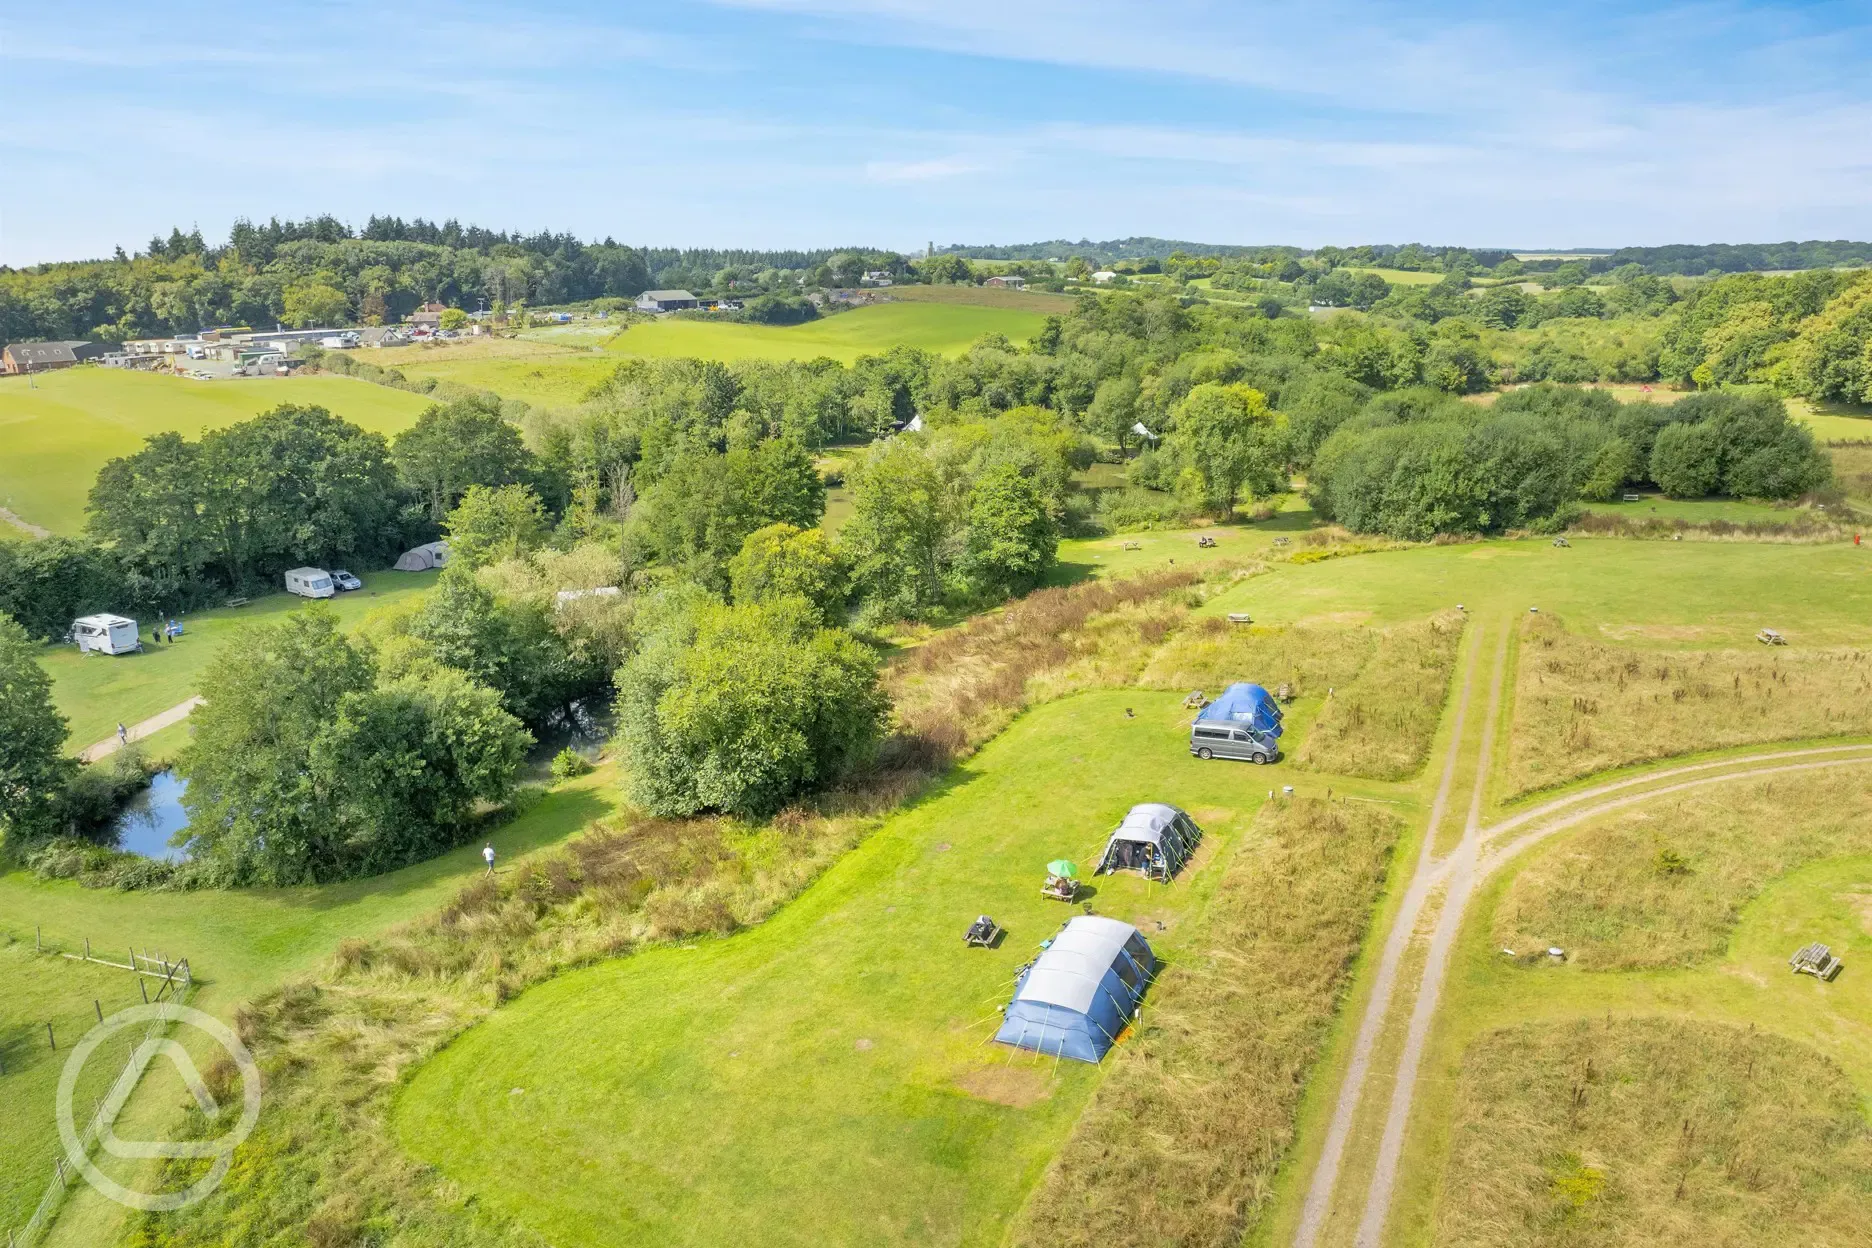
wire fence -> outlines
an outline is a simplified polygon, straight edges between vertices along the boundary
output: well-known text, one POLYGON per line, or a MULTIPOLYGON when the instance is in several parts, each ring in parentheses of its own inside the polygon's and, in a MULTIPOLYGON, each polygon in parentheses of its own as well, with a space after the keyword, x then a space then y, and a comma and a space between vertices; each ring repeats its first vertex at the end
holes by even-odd
MULTIPOLYGON (((118 1073, 103 1089, 88 1080, 88 1095, 74 1095, 74 1111, 87 1104, 90 1111, 78 1133, 79 1149, 88 1159, 98 1140, 135 1089, 148 1062, 138 1060, 138 1052, 151 1041, 161 1038, 170 1028, 170 1019, 156 1018, 140 1029, 127 1027, 108 1039, 88 1058, 85 1066, 118 1073), (120 1055, 120 1064, 112 1065, 112 1057, 120 1055)), ((49 948, 41 935, 34 933, 37 951, 135 974, 142 1004, 184 1004, 194 986, 189 959, 168 957, 164 952, 125 947, 123 962, 104 956, 85 941, 80 952, 49 948)), ((51 1160, 47 1184, 33 1212, 24 1224, 5 1230, 4 1248, 32 1248, 41 1243, 80 1174, 61 1146, 51 1160)), ((100 999, 92 1001, 94 1017, 43 1020, 44 1036, 38 1035, 39 1023, 32 1023, 30 1042, 56 1054, 68 1048, 106 1016, 100 999)), ((10 1063, 0 1053, 0 1080, 17 1071, 18 1062, 10 1063)))

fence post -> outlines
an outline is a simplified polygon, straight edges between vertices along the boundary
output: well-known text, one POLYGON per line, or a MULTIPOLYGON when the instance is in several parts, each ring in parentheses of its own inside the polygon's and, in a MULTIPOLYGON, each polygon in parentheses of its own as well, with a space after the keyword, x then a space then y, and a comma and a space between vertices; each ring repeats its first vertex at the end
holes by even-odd
POLYGON ((148 1005, 149 999, 147 991, 146 982, 139 973, 137 981, 143 998, 143 1004, 148 1005))
POLYGON ((46 1024, 49 1045, 52 1050, 56 1052, 56 1042, 52 1024, 49 1020, 46 1024))
POLYGON ((101 1009, 101 1004, 98 999, 94 999, 94 1009, 97 1015, 98 1021, 100 1024, 104 1021, 101 1009))
POLYGON ((88 936, 84 942, 84 960, 87 961, 91 960, 88 936))

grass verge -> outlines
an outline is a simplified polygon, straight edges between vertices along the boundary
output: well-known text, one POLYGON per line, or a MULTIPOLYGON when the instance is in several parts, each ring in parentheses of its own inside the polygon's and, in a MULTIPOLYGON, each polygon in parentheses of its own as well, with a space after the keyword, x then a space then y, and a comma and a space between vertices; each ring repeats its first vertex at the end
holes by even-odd
POLYGON ((1314 723, 1295 762, 1310 769, 1381 780, 1403 780, 1417 773, 1424 765, 1446 701, 1466 616, 1453 610, 1419 622, 1394 626, 1384 631, 1357 676, 1343 688, 1337 688, 1314 723))
POLYGON ((1732 1248, 1769 1243, 1844 1245, 1872 1242, 1872 1138, 1856 1091, 1836 1065, 1813 1048, 1748 1028, 1705 1022, 1641 1018, 1537 1024, 1488 1032, 1471 1046, 1464 1061, 1450 1157, 1435 1218, 1434 1242, 1447 1248, 1509 1244, 1533 1248, 1658 1245, 1732 1248))
POLYGON ((1108 1076, 1022 1215, 1015 1242, 1033 1248, 1107 1244, 1236 1245, 1267 1210, 1275 1176, 1292 1143, 1301 1094, 1325 1041, 1365 934, 1401 825, 1393 816, 1368 806, 1303 799, 1266 806, 1231 861, 1188 956, 1161 975, 1134 1044, 1120 1050, 1108 1076))

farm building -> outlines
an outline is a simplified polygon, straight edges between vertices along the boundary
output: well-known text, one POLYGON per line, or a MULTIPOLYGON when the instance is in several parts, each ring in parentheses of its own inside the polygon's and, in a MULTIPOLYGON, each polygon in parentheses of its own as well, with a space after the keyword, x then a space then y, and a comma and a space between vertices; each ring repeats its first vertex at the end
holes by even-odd
POLYGON ((1095 1063, 1100 1060, 1135 1013, 1157 963, 1144 937, 1130 924, 1104 916, 1073 917, 1021 977, 995 1038, 999 1042, 1054 1056, 1095 1063))
POLYGON ((9 344, 0 351, 0 372, 15 374, 41 372, 70 367, 80 362, 98 359, 114 351, 108 344, 74 340, 9 344))
POLYGON ((1020 290, 1024 290, 1026 286, 1026 279, 1020 276, 1006 275, 997 275, 986 278, 982 284, 987 287, 993 287, 1020 290))
POLYGON ((399 557, 394 566, 397 571, 420 571, 445 567, 449 556, 449 549, 447 541, 436 541, 412 548, 399 557))
POLYGON ((1100 874, 1124 870, 1138 870, 1147 877, 1167 881, 1175 875, 1194 853, 1202 834, 1200 829, 1186 813, 1175 807, 1159 803, 1145 803, 1133 807, 1109 839, 1094 874, 1100 874))
POLYGON ((411 313, 407 319, 408 323, 414 326, 433 330, 439 328, 442 313, 447 310, 445 305, 429 301, 411 313))
POLYGON ((637 299, 635 306, 638 311, 661 313, 696 308, 699 302, 696 296, 690 291, 678 289, 676 290, 652 290, 643 292, 637 299))

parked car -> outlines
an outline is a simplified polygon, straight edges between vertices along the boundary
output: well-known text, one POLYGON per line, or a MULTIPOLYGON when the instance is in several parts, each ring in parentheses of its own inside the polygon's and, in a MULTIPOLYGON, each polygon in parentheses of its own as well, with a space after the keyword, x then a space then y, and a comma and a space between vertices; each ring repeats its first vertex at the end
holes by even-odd
POLYGON ((330 576, 335 589, 341 592, 356 591, 362 588, 363 584, 359 578, 345 569, 336 569, 331 571, 330 576))

